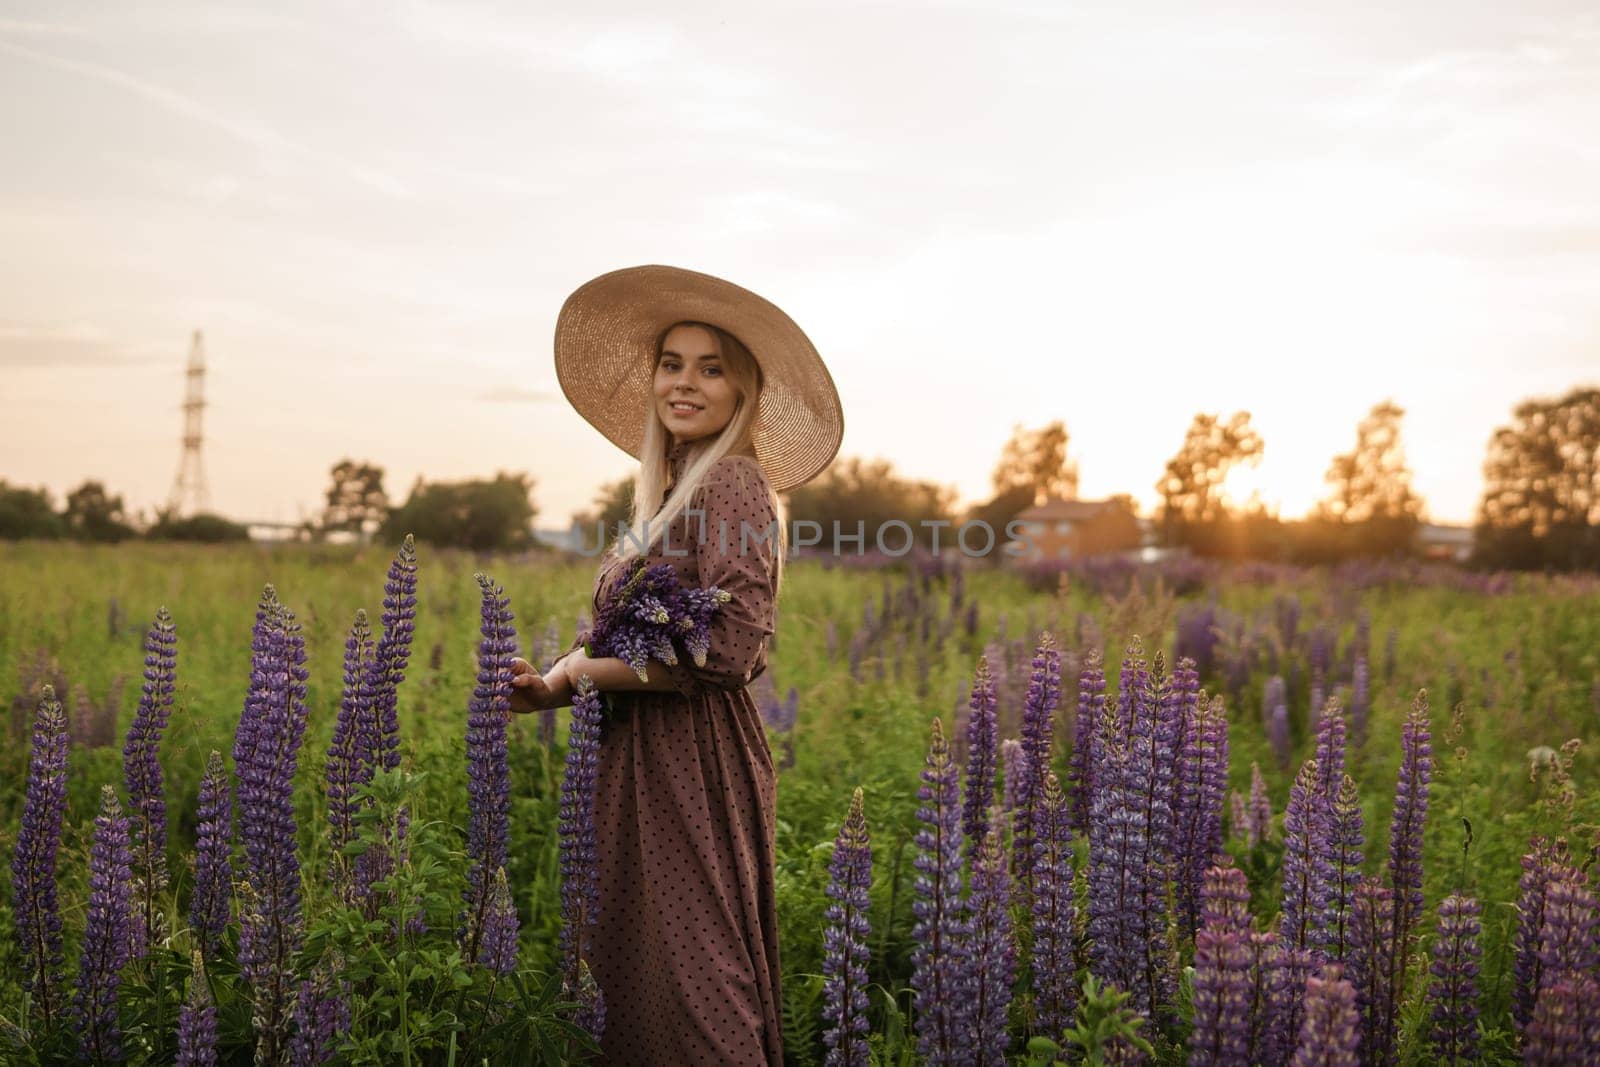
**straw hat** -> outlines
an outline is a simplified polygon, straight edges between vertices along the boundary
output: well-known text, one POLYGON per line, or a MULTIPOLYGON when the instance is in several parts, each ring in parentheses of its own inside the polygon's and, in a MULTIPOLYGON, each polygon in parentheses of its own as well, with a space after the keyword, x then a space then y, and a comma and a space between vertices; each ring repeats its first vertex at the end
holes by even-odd
POLYGON ((753 292, 714 276, 671 266, 645 265, 610 272, 585 283, 569 296, 559 312, 554 341, 555 368, 562 390, 575 409, 612 442, 637 459, 641 452, 645 415, 651 405, 655 347, 661 334, 674 323, 687 320, 707 322, 733 334, 747 347, 762 369, 763 383, 753 430, 755 454, 775 491, 782 492, 808 482, 828 466, 837 454, 843 431, 842 407, 832 378, 812 342, 781 309, 753 292))

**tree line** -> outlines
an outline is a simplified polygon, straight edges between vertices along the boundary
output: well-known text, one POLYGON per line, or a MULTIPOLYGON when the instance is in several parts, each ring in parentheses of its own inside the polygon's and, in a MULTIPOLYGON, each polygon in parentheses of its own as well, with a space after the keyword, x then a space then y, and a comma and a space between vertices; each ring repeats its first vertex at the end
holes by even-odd
MULTIPOLYGON (((1332 457, 1325 476, 1327 491, 1308 517, 1283 521, 1257 499, 1229 501, 1223 486, 1235 468, 1260 463, 1266 445, 1245 412, 1196 414, 1155 485, 1160 501, 1154 517, 1161 545, 1208 557, 1313 563, 1414 554, 1426 504, 1413 488, 1402 440, 1403 407, 1384 399, 1359 422, 1351 450, 1332 457)), ((1492 433, 1483 467, 1484 485, 1474 529, 1473 562, 1479 566, 1515 569, 1600 569, 1600 389, 1579 387, 1558 398, 1533 398, 1516 405, 1510 422, 1492 433)), ((908 524, 925 547, 934 535, 927 523, 985 522, 998 531, 1032 504, 1078 497, 1079 470, 1064 423, 1057 420, 1037 429, 1015 426, 993 469, 988 499, 958 508, 954 487, 901 476, 888 460, 843 456, 817 479, 788 493, 789 519, 854 530, 862 522, 870 544, 881 525, 894 519, 908 524)), ((377 464, 346 458, 333 467, 321 515, 302 523, 298 535, 310 541, 340 535, 396 540, 407 531, 428 542, 483 551, 531 548, 535 480, 525 472, 499 472, 491 479, 414 483, 404 504, 392 507, 377 464)), ((133 538, 218 541, 246 538, 246 527, 215 515, 178 516, 161 510, 152 523, 130 523, 121 499, 97 481, 84 481, 56 511, 46 490, 11 486, 0 479, 0 538, 64 538, 112 542, 133 538)), ((632 506, 632 476, 601 485, 590 508, 572 518, 582 529, 614 531, 632 506)), ((1105 504, 1132 517, 1137 510, 1131 496, 1119 495, 1105 504)))
MULTIPOLYGON (((392 507, 383 483, 385 471, 375 463, 346 458, 333 466, 321 513, 300 523, 294 533, 298 540, 320 541, 336 535, 396 542, 409 533, 428 543, 480 551, 513 551, 537 547, 531 528, 537 509, 531 497, 535 482, 527 472, 499 472, 491 479, 428 482, 419 476, 404 504, 392 507)), ((47 490, 12 486, 0 479, 0 539, 66 539, 113 543, 129 540, 220 542, 249 540, 248 526, 209 512, 180 517, 169 508, 158 509, 153 520, 128 515, 122 496, 111 494, 100 481, 88 480, 67 495, 63 509, 55 511, 47 490)))

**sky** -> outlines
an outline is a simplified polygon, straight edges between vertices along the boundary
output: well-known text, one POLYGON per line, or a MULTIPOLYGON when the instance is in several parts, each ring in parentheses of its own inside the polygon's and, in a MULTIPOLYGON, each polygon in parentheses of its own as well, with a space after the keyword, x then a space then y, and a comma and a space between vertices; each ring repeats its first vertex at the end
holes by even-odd
POLYGON ((1371 406, 1389 397, 1406 409, 1402 440, 1432 520, 1471 521, 1486 443, 1519 400, 1600 382, 1600 17, 1590 0, 1235 3, 1222 13, 1186 1, 929 0, 718 4, 393 3, 0 3, 0 479, 64 494, 91 477, 138 509, 166 501, 179 466, 185 365, 193 330, 205 334, 204 464, 213 509, 241 520, 294 521, 317 514, 334 464, 346 456, 378 463, 397 504, 415 482, 531 472, 539 526, 558 527, 634 464, 568 407, 553 376, 551 337, 562 300, 587 279, 623 266, 663 262, 725 277, 776 302, 803 327, 830 366, 846 416, 841 455, 889 459, 901 474, 954 487, 962 502, 981 500, 1012 427, 1064 421, 1086 499, 1126 491, 1147 506, 1194 413, 1248 410, 1266 445, 1262 464, 1229 484, 1296 516, 1327 492, 1324 474, 1371 406))

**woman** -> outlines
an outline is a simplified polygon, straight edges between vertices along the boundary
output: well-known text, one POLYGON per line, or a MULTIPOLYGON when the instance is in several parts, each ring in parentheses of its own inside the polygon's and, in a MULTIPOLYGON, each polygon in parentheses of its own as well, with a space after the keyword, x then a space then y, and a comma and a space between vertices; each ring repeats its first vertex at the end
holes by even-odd
POLYGON ((590 962, 606 1006, 601 1044, 606 1062, 617 1064, 782 1064, 781 993, 774 891, 776 774, 762 721, 746 685, 764 670, 786 542, 776 493, 809 481, 832 461, 842 436, 842 415, 831 377, 808 339, 783 312, 753 293, 706 274, 650 265, 605 274, 577 290, 560 311, 554 344, 558 379, 577 411, 639 461, 629 533, 602 560, 592 601, 597 612, 636 558, 671 563, 684 586, 718 586, 733 595, 714 617, 705 665, 650 663, 644 681, 620 658, 590 658, 577 642, 542 678, 526 660, 515 660, 513 709, 523 712, 571 704, 573 682, 585 674, 613 698, 601 730, 595 813, 600 900, 590 962))

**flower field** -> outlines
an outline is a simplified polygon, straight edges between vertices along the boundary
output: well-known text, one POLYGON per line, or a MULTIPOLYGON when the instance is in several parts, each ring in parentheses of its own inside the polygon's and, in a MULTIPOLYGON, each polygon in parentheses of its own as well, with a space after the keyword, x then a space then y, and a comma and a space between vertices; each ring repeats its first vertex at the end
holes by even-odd
MULTIPOLYGON (((894 567, 790 565, 768 674, 754 683, 780 769, 777 862, 788 1063, 1594 1064, 1600 1044, 1600 582, 1376 566, 1322 572, 1178 564, 1161 573, 1102 565, 1015 573, 942 559, 894 567)), ((513 654, 541 662, 565 647, 588 608, 592 566, 444 553, 411 544, 378 548, 0 545, 0 692, 8 702, 0 764, 0 1063, 577 1063, 604 1029, 605 1003, 586 966, 594 840, 588 820, 601 701, 587 690, 570 711, 503 720, 513 654)))

